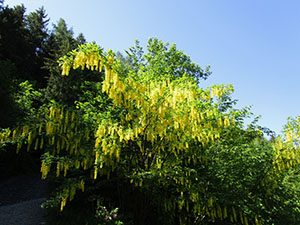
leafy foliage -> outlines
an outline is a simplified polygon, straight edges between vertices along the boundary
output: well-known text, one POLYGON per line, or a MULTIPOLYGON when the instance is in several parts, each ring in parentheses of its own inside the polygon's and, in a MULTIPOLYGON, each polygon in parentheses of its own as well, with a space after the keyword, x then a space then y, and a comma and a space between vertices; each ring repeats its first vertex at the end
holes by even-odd
POLYGON ((202 69, 196 64, 191 61, 190 57, 185 54, 181 51, 178 51, 175 44, 169 46, 169 44, 161 41, 155 38, 150 38, 148 42, 147 48, 147 52, 144 54, 143 50, 138 41, 136 41, 135 46, 126 51, 127 55, 124 72, 125 77, 127 73, 134 73, 137 77, 141 78, 146 76, 150 79, 158 80, 161 79, 166 79, 175 80, 179 78, 184 76, 190 78, 198 83, 199 83, 201 79, 206 79, 210 74, 209 70, 209 66, 204 70, 202 69))

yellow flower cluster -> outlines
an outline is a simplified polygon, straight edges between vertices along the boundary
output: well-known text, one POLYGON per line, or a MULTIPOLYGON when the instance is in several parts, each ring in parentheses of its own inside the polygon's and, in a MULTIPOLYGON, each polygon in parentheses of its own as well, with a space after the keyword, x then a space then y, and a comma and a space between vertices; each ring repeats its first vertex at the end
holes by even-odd
MULTIPOLYGON (((79 46, 79 50, 77 51, 73 51, 73 55, 70 57, 61 58, 62 75, 64 75, 68 76, 71 68, 76 69, 80 67, 81 67, 82 71, 85 67, 93 71, 95 70, 101 72, 102 70, 104 61, 99 48, 94 44, 88 44, 86 45, 88 46, 84 45, 79 46), (86 46, 88 49, 88 51, 85 50, 86 46)), ((111 65, 113 60, 113 55, 107 55, 109 56, 105 58, 106 61, 106 65, 111 65)))
POLYGON ((62 191, 63 196, 61 200, 61 205, 60 210, 61 212, 66 205, 67 201, 67 200, 71 201, 75 198, 74 197, 76 194, 77 189, 79 189, 83 192, 84 192, 84 188, 85 184, 84 180, 79 181, 68 184, 70 185, 62 191))
POLYGON ((42 179, 46 179, 47 175, 50 171, 50 165, 46 163, 43 161, 42 162, 41 169, 42 175, 42 179))
MULTIPOLYGON (((73 167, 78 169, 80 166, 85 170, 89 168, 93 165, 93 150, 86 151, 82 144, 82 142, 89 140, 90 136, 90 132, 86 127, 84 131, 78 132, 79 121, 75 117, 75 112, 70 112, 59 107, 52 106, 49 110, 49 114, 45 122, 40 122, 40 124, 31 126, 26 125, 22 127, 18 127, 11 132, 2 133, 3 140, 10 138, 12 141, 17 143, 17 153, 18 153, 24 140, 27 140, 27 150, 29 150, 33 142, 34 144, 34 149, 43 148, 45 137, 47 140, 53 155, 59 155, 61 150, 67 151, 69 154, 78 156, 77 160, 62 160, 57 162, 56 171, 56 175, 59 176, 63 170, 63 176, 66 176, 69 169, 73 167), (40 134, 41 136, 44 131, 45 136, 38 137, 40 134)), ((44 162, 43 160, 41 167, 42 179, 45 179, 50 170, 51 162, 44 162)), ((81 189, 84 190, 84 181, 81 185, 81 189)))
POLYGON ((285 170, 300 164, 300 157, 297 157, 300 155, 300 151, 299 147, 295 144, 294 139, 296 134, 294 134, 289 131, 285 134, 286 136, 285 138, 286 142, 282 142, 284 141, 279 136, 276 140, 273 146, 274 152, 273 168, 273 172, 278 173, 277 175, 278 175, 285 170))
MULTIPOLYGON (((8 141, 6 140, 10 137, 11 131, 12 130, 5 130, 4 132, 0 133, 0 148, 2 144, 6 141, 8 141)), ((15 132, 14 135, 15 137, 15 132)))
MULTIPOLYGON (((296 123, 296 127, 287 129, 284 132, 284 137, 279 136, 274 140, 273 145, 274 154, 273 155, 273 169, 266 171, 266 175, 265 179, 261 182, 261 186, 265 186, 268 187, 268 194, 272 194, 272 191, 280 184, 281 175, 286 173, 290 168, 297 168, 300 163, 300 156, 299 158, 300 152, 299 140, 300 132, 300 120, 298 117, 298 120, 294 121, 296 123)), ((296 191, 296 188, 292 186, 290 189, 296 191)))
POLYGON ((81 67, 83 70, 85 65, 88 68, 86 69, 97 70, 100 68, 100 70, 102 69, 101 65, 99 66, 100 57, 97 53, 93 52, 89 52, 87 56, 84 52, 80 51, 76 56, 74 60, 73 67, 73 69, 78 69, 76 68, 81 67))
POLYGON ((62 68, 62 75, 64 75, 68 76, 71 68, 71 62, 68 60, 67 60, 63 63, 62 68))
POLYGON ((9 139, 14 143, 17 143, 17 147, 16 152, 18 153, 22 146, 22 143, 25 139, 27 142, 27 150, 28 152, 34 140, 35 142, 35 149, 37 149, 38 145, 38 141, 36 138, 37 132, 33 129, 27 125, 24 126, 15 128, 12 132, 9 130, 6 131, 1 134, 0 135, 0 144, 1 146, 1 142, 5 142, 8 138, 9 139), (2 135, 2 139, 1 137, 2 135))
POLYGON ((67 199, 66 197, 63 197, 61 203, 60 211, 63 211, 64 206, 65 207, 67 199))

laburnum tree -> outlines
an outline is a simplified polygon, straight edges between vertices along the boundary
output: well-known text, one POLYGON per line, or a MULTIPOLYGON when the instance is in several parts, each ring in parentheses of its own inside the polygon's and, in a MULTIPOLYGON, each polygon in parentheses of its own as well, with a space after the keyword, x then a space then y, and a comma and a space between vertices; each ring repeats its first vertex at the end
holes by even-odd
POLYGON ((299 180, 298 175, 299 161, 299 119, 290 120, 285 131, 286 136, 277 138, 271 142, 264 139, 258 125, 254 123, 245 128, 243 120, 249 113, 249 109, 235 110, 230 96, 234 88, 230 85, 214 85, 205 89, 200 87, 200 81, 210 75, 209 68, 203 70, 191 61, 189 57, 177 50, 175 45, 170 46, 155 39, 150 39, 148 43, 148 51, 145 55, 138 44, 127 52, 128 57, 120 61, 111 51, 105 52, 95 44, 81 45, 59 60, 63 76, 68 76, 71 70, 87 69, 93 71, 98 71, 102 81, 93 82, 85 81, 82 85, 82 94, 73 108, 53 102, 48 107, 42 107, 39 114, 29 123, 11 130, 6 130, 1 133, 1 145, 11 142, 16 143, 18 152, 26 143, 28 150, 43 149, 45 153, 42 158, 41 172, 43 180, 53 171, 58 178, 62 177, 63 183, 51 200, 51 204, 61 211, 68 210, 68 205, 72 206, 72 199, 84 196, 96 201, 120 208, 120 213, 131 218, 134 224, 283 224, 298 224, 300 220, 299 209, 299 180))

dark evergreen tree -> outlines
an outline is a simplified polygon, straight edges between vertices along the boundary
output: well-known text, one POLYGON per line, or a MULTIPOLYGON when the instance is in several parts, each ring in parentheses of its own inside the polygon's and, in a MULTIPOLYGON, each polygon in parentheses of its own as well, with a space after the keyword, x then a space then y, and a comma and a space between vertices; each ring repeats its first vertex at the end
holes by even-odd
POLYGON ((2 0, 0 11, 0 90, 0 102, 1 106, 0 113, 1 118, 0 121, 0 128, 4 128, 13 125, 15 122, 15 115, 17 112, 17 106, 13 99, 13 95, 17 88, 17 84, 14 83, 16 78, 24 79, 28 74, 25 70, 23 62, 24 62, 23 58, 26 58, 24 51, 26 47, 25 41, 23 37, 26 35, 26 29, 24 29, 24 14, 25 10, 24 6, 20 6, 13 8, 4 7, 2 0))
POLYGON ((19 79, 25 80, 30 78, 29 71, 28 63, 31 59, 29 54, 27 41, 29 32, 25 29, 25 25, 24 21, 25 17, 24 12, 25 14, 25 7, 22 5, 14 8, 2 7, 0 14, 0 60, 8 60, 14 63, 17 69, 16 73, 16 77, 21 78, 19 79))
POLYGON ((70 77, 68 78, 61 76, 61 71, 57 64, 57 60, 79 45, 85 43, 86 41, 82 33, 79 34, 77 38, 73 38, 74 34, 72 30, 73 29, 69 29, 66 23, 63 19, 60 19, 58 23, 54 27, 49 37, 46 48, 49 55, 45 62, 45 67, 49 71, 50 75, 48 82, 47 88, 45 90, 45 96, 47 100, 55 100, 56 102, 70 106, 74 106, 74 101, 79 99, 78 98, 81 91, 81 86, 85 80, 97 80, 101 79, 98 74, 88 71, 84 71, 78 70, 70 72, 70 77))
POLYGON ((0 60, 0 105, 1 103, 0 112, 0 129, 8 127, 14 124, 16 120, 15 116, 18 112, 18 108, 14 101, 13 96, 13 94, 16 88, 13 82, 13 77, 16 71, 15 65, 8 60, 0 60))
POLYGON ((26 16, 25 14, 26 8, 22 5, 11 8, 3 5, 4 1, 1 1, 0 14, 0 75, 1 85, 0 100, 2 105, 0 114, 2 115, 0 123, 0 127, 4 127, 11 126, 19 121, 26 114, 16 101, 16 95, 20 90, 20 83, 28 80, 29 82, 34 84, 34 88, 46 87, 46 81, 47 71, 42 68, 44 63, 45 51, 44 45, 46 40, 48 39, 47 27, 48 19, 44 9, 42 8, 26 16))
POLYGON ((33 78, 37 83, 39 87, 45 87, 47 83, 47 70, 43 69, 44 63, 44 58, 46 57, 47 53, 45 48, 45 44, 48 39, 48 34, 47 25, 50 19, 47 19, 47 15, 43 7, 31 13, 25 18, 25 27, 29 30, 28 40, 28 44, 30 48, 30 53, 34 53, 32 62, 31 67, 32 68, 31 73, 33 78))

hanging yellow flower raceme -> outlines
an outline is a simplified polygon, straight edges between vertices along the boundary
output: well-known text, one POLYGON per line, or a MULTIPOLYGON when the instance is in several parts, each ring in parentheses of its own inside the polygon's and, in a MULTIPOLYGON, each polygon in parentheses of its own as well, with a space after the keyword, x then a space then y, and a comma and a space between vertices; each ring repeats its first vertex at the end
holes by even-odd
POLYGON ((41 167, 42 177, 42 179, 46 179, 47 175, 50 171, 50 165, 46 164, 43 160, 41 167))

